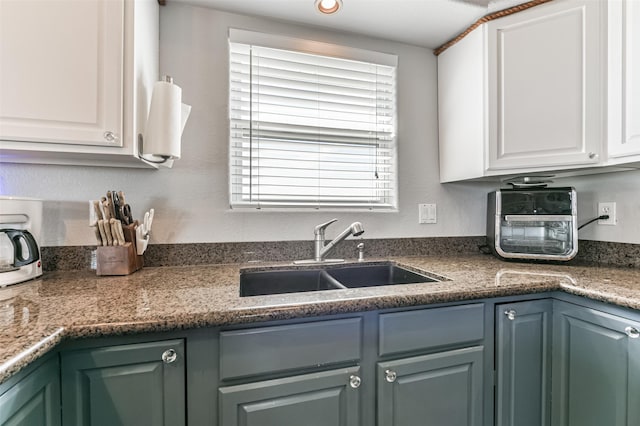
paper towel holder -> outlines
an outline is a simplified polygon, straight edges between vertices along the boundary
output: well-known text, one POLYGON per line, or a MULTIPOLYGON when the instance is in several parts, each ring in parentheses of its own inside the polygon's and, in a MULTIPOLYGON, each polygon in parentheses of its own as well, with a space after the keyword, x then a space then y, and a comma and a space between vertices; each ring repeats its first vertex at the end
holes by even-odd
POLYGON ((155 164, 161 164, 170 163, 166 166, 170 168, 174 160, 180 158, 181 144, 181 136, 192 107, 182 103, 181 98, 182 91, 180 87, 174 84, 172 76, 164 75, 162 79, 154 84, 148 116, 144 134, 139 133, 137 139, 138 157, 147 162, 155 164))

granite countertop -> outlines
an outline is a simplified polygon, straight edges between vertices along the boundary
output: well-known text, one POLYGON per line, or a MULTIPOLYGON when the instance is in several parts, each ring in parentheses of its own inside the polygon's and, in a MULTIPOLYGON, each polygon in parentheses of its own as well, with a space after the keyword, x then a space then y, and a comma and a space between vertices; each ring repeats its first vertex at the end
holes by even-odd
MULTIPOLYGON (((99 277, 89 271, 59 272, 47 273, 40 279, 0 289, 0 346, 4 349, 0 355, 0 383, 54 347, 64 339, 182 329, 341 313, 561 290, 565 292, 640 310, 640 270, 585 266, 545 265, 505 262, 486 255, 468 255, 456 257, 399 257, 390 259, 406 266, 430 272, 449 279, 441 282, 249 297, 239 297, 239 269, 257 266, 244 264, 146 268, 131 275, 122 277, 99 277)), ((271 267, 285 264, 266 264, 258 267, 271 267)))

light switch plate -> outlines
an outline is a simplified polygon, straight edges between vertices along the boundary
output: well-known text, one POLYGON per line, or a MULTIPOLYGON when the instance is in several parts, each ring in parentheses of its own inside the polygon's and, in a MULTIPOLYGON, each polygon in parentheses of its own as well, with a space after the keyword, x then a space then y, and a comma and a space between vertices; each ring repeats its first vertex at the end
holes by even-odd
POLYGON ((432 224, 437 223, 437 217, 436 204, 419 204, 419 224, 432 224))

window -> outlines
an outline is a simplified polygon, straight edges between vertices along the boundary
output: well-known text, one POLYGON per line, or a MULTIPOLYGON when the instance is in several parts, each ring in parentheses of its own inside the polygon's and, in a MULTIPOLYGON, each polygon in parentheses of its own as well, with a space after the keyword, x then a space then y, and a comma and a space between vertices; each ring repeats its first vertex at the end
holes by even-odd
POLYGON ((396 208, 396 105, 395 78, 397 58, 391 55, 238 30, 230 30, 230 75, 229 98, 230 130, 230 190, 232 207, 268 208, 272 207, 374 209, 390 210, 396 208))

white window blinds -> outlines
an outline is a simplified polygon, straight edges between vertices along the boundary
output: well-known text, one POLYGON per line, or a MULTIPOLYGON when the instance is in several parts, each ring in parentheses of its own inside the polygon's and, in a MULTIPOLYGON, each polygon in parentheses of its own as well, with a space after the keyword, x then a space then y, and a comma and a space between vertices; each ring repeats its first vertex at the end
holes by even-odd
POLYGON ((230 125, 230 186, 232 207, 284 207, 392 209, 396 207, 396 95, 395 82, 396 66, 335 57, 237 42, 230 38, 230 78, 229 103, 230 125))

